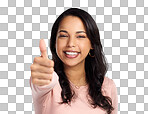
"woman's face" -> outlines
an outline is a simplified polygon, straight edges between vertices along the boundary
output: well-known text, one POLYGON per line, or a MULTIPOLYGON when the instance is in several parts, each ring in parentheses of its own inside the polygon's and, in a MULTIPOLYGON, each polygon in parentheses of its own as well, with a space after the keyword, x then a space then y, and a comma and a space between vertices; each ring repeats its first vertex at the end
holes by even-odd
POLYGON ((92 49, 91 46, 90 40, 88 39, 85 28, 81 19, 75 16, 66 16, 61 22, 59 27, 58 30, 56 40, 56 52, 58 56, 64 64, 64 65, 69 66, 75 66, 80 64, 84 64, 85 63, 85 59, 88 54, 90 49, 92 49))

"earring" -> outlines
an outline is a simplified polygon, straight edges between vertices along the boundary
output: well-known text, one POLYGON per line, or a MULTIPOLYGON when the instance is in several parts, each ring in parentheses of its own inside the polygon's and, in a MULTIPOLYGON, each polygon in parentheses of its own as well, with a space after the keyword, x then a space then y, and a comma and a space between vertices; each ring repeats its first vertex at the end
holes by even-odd
POLYGON ((90 49, 89 56, 91 57, 95 57, 94 53, 94 49, 90 49), (93 55, 90 54, 93 53, 93 55))

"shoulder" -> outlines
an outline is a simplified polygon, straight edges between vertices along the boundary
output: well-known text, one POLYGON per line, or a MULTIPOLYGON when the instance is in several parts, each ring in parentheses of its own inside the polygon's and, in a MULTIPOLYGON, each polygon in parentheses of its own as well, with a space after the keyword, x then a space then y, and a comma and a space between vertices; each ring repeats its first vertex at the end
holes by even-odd
POLYGON ((104 77, 104 80, 102 86, 102 91, 106 93, 104 94, 109 94, 113 91, 117 89, 114 81, 111 79, 107 77, 104 77))
POLYGON ((106 77, 104 77, 103 86, 110 86, 115 85, 114 81, 108 77, 104 76, 106 77))
POLYGON ((112 102, 112 106, 114 107, 114 112, 113 110, 112 114, 117 114, 118 110, 118 95, 117 88, 114 81, 111 79, 107 77, 105 77, 104 80, 102 87, 102 92, 104 96, 107 96, 111 98, 112 102))

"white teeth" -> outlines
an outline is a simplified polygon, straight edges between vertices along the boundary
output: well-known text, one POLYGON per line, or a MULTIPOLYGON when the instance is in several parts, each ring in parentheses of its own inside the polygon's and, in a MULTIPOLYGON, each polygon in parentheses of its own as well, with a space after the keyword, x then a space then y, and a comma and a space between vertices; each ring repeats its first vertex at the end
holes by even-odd
POLYGON ((66 54, 71 55, 77 55, 79 53, 73 52, 66 52, 66 54))

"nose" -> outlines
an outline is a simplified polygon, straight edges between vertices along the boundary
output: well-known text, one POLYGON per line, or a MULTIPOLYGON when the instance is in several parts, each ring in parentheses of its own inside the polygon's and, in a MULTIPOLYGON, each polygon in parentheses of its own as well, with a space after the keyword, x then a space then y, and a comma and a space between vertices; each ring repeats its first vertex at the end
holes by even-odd
POLYGON ((75 47, 76 45, 76 38, 74 37, 69 37, 67 43, 67 47, 75 47))

